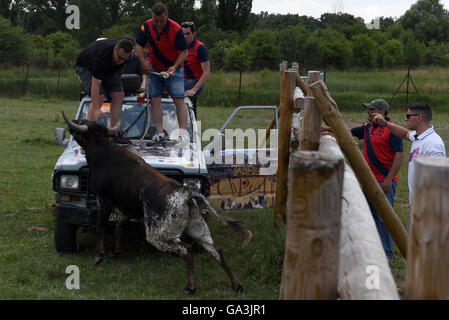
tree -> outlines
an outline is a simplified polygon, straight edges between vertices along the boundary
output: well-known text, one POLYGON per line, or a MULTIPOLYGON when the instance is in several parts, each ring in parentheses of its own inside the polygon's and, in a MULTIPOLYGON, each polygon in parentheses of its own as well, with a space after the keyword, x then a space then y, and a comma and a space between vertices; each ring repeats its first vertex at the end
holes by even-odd
POLYGON ((425 49, 425 45, 416 40, 412 33, 408 32, 404 40, 404 61, 407 66, 411 67, 415 67, 421 65, 423 61, 425 49))
POLYGON ((270 30, 264 30, 256 30, 252 32, 244 43, 247 53, 248 64, 251 70, 260 70, 265 68, 270 69, 274 69, 279 65, 280 59, 280 49, 278 44, 276 40, 275 33, 270 30))
POLYGON ((196 17, 196 24, 198 32, 206 32, 210 30, 216 30, 217 11, 217 7, 216 0, 201 0, 201 6, 197 13, 196 17))
POLYGON ((304 61, 306 58, 305 49, 305 45, 311 33, 303 27, 303 26, 299 24, 294 27, 290 27, 284 30, 279 31, 279 45, 282 57, 282 60, 289 61, 294 61, 304 65, 304 61))
POLYGON ((340 31, 344 28, 342 27, 354 25, 358 23, 360 24, 364 24, 364 20, 363 19, 359 17, 357 18, 350 14, 344 13, 337 13, 339 14, 331 13, 325 13, 320 16, 320 20, 324 28, 331 28, 340 31))
POLYGON ((399 20, 404 29, 410 29, 418 41, 425 42, 429 42, 433 40, 438 42, 449 41, 449 15, 439 0, 419 0, 408 10, 406 12, 399 20))
POLYGON ((376 63, 377 56, 378 54, 377 43, 366 34, 361 34, 353 36, 351 39, 352 41, 352 50, 354 58, 354 64, 359 66, 363 66, 374 67, 376 63))
POLYGON ((324 64, 325 68, 329 65, 342 69, 346 68, 352 60, 352 50, 350 41, 346 39, 343 34, 333 29, 328 28, 322 29, 316 31, 314 35, 317 39, 316 40, 318 43, 318 54, 322 64, 324 64))
POLYGON ((224 30, 235 30, 240 31, 244 30, 247 26, 248 19, 251 11, 252 5, 252 0, 218 0, 218 9, 217 26, 224 30))
POLYGON ((242 73, 248 69, 248 62, 246 53, 246 49, 242 45, 234 44, 226 53, 224 59, 224 66, 225 70, 232 71, 239 71, 239 85, 238 98, 237 103, 239 103, 241 94, 242 73))
POLYGON ((390 39, 381 47, 382 57, 382 64, 387 66, 390 67, 396 66, 402 64, 404 57, 404 48, 402 44, 399 40, 395 39, 390 39))
POLYGON ((38 66, 46 68, 47 66, 48 68, 48 57, 53 45, 52 41, 50 39, 43 37, 39 35, 31 35, 31 39, 35 50, 34 51, 37 55, 35 60, 36 60, 38 66))
POLYGON ((13 27, 9 19, 0 16, 0 64, 15 65, 22 65, 28 63, 29 55, 31 49, 31 42, 28 35, 24 31, 21 27, 13 27))
POLYGON ((211 66, 212 66, 217 69, 221 69, 223 68, 225 63, 224 60, 226 55, 229 50, 233 45, 230 41, 226 40, 221 40, 223 41, 218 41, 213 48, 209 50, 209 54, 211 66))

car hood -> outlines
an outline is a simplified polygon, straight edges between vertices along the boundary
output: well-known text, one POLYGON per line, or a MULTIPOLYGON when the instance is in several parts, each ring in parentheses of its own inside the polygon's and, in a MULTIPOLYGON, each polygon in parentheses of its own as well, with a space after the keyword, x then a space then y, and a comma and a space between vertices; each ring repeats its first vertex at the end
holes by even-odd
MULTIPOLYGON (((148 141, 133 141, 133 144, 124 148, 136 154, 144 159, 148 164, 157 169, 179 170, 186 174, 193 174, 206 173, 207 171, 203 154, 199 148, 194 148, 194 143, 182 149, 176 147, 175 142, 169 141, 162 144, 152 144, 148 141)), ((55 167, 56 170, 78 170, 82 167, 87 165, 84 151, 72 138, 67 147, 61 155, 55 167)))

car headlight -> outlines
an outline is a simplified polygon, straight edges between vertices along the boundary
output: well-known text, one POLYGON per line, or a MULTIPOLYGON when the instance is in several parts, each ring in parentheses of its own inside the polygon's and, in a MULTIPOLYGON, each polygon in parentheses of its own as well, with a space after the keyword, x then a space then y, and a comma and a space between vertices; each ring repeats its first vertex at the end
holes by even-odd
POLYGON ((183 181, 183 186, 187 188, 189 191, 200 192, 201 190, 201 181, 200 179, 190 178, 184 178, 183 181))
POLYGON ((75 175, 61 175, 60 178, 60 188, 63 189, 75 190, 79 189, 79 176, 75 175))

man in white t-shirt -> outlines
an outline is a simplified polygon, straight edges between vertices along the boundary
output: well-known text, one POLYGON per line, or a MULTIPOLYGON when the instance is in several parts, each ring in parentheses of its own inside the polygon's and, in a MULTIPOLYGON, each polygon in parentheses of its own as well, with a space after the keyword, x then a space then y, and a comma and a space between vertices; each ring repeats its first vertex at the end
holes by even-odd
POLYGON ((414 160, 418 157, 427 156, 446 157, 445 145, 440 136, 435 132, 434 128, 431 124, 432 116, 432 110, 430 104, 423 102, 416 102, 418 103, 409 104, 406 114, 406 119, 408 130, 398 125, 391 122, 387 122, 381 114, 376 114, 372 120, 379 125, 388 127, 392 133, 401 138, 406 139, 412 142, 409 160, 408 174, 409 196, 409 201, 411 204, 413 197, 413 185, 415 161, 414 160))

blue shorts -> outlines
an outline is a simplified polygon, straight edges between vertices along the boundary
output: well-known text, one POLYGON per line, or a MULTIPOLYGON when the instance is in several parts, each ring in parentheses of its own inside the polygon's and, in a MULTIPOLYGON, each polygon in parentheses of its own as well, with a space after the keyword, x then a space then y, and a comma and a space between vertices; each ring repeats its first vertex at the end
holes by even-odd
MULTIPOLYGON (((150 73, 149 78, 149 90, 150 88, 149 94, 150 98, 155 98, 162 97, 164 88, 167 88, 169 95, 173 98, 185 98, 184 89, 184 67, 180 67, 176 72, 174 76, 171 76, 166 79, 156 75, 150 73)), ((153 67, 152 71, 160 72, 162 71, 153 67)))

